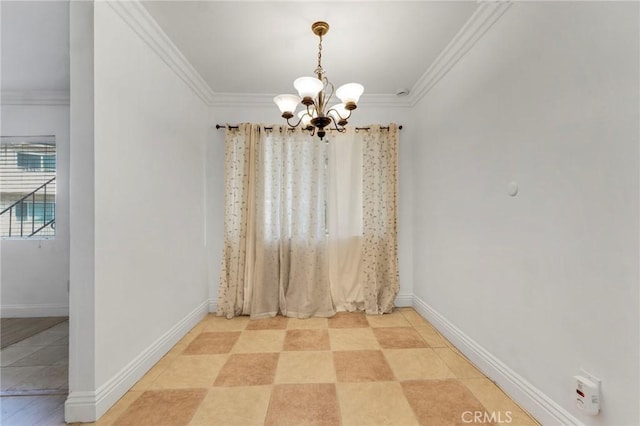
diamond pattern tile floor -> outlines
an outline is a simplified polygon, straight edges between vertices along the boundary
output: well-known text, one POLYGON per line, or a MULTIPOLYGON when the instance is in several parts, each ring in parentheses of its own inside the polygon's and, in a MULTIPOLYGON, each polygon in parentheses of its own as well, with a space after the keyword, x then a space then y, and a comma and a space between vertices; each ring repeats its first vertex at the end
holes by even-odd
POLYGON ((280 317, 257 320, 240 317, 229 320, 209 315, 187 335, 96 423, 100 425, 152 425, 159 426, 190 425, 374 425, 465 425, 464 412, 503 412, 500 418, 517 418, 518 426, 537 425, 535 421, 467 360, 412 308, 401 308, 388 315, 370 316, 359 313, 340 313, 331 318, 292 319, 280 317))

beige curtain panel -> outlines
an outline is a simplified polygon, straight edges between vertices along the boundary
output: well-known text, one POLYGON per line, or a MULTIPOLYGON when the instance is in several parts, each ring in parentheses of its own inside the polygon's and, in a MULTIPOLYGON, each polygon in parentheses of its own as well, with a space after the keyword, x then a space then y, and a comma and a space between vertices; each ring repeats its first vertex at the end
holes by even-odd
POLYGON ((217 314, 223 316, 249 315, 253 318, 270 317, 279 314, 298 318, 331 316, 337 311, 364 310, 372 315, 390 312, 399 288, 397 250, 397 165, 398 131, 396 124, 384 130, 372 125, 368 131, 349 130, 345 133, 330 133, 326 142, 305 132, 280 126, 267 130, 261 125, 244 123, 225 132, 225 214, 223 255, 217 314))

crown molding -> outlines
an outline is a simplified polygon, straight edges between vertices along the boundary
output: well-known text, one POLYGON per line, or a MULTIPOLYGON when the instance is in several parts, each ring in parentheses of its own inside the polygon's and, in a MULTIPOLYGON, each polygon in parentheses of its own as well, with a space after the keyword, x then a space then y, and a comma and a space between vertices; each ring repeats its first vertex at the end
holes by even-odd
POLYGON ((207 83, 164 32, 142 4, 138 1, 126 1, 111 0, 107 2, 112 8, 147 44, 194 92, 207 106, 212 104, 214 93, 207 83))
MULTIPOLYGON (((225 93, 215 93, 160 27, 139 0, 128 1, 108 0, 107 2, 118 14, 207 105, 215 107, 246 107, 273 106, 273 94, 225 93)), ((384 94, 366 94, 361 97, 360 105, 394 108, 408 108, 417 104, 454 66, 510 7, 513 0, 499 0, 495 1, 479 0, 477 8, 474 13, 412 88, 409 96, 403 97, 384 94)), ((40 102, 39 104, 56 104, 40 102)), ((68 92, 66 97, 68 105, 68 92)))
POLYGON ((276 95, 268 94, 246 93, 220 92, 215 92, 210 105, 216 107, 250 107, 269 106, 273 105, 273 97, 276 95))
MULTIPOLYGON (((277 95, 271 94, 257 94, 235 93, 215 93, 211 105, 215 107, 274 107, 273 97, 277 95)), ((365 106, 399 108, 407 108, 412 106, 408 97, 399 97, 395 95, 379 94, 364 94, 360 99, 358 106, 365 106)))
POLYGON ((426 71, 419 79, 411 90, 409 100, 412 107, 416 104, 428 93, 483 36, 498 20, 509 8, 512 4, 511 0, 503 1, 478 1, 478 7, 474 13, 426 71))
POLYGON ((70 105, 70 91, 46 90, 2 90, 0 96, 0 103, 3 105, 70 105))

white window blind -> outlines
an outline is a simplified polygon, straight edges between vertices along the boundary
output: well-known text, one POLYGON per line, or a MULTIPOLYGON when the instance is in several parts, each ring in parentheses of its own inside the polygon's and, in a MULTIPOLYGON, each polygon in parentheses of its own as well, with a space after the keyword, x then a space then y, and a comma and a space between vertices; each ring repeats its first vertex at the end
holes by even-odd
POLYGON ((1 136, 0 141, 0 238, 49 238, 55 236, 56 166, 56 149, 55 136, 1 136))

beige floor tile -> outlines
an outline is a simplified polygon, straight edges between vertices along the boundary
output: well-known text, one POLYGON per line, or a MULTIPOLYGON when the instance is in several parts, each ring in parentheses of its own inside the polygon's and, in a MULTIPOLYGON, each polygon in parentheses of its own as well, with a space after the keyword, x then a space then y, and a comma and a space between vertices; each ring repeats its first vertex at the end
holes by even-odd
POLYGON ((447 341, 429 324, 422 326, 414 326, 415 329, 428 344, 431 347, 448 347, 447 341))
POLYGON ((330 346, 328 333, 326 329, 295 329, 293 330, 287 330, 284 343, 284 351, 302 351, 309 350, 316 351, 329 350, 330 346))
POLYGON ((525 426, 538 425, 538 423, 532 418, 512 400, 497 386, 486 377, 481 379, 461 379, 460 381, 469 389, 485 408, 485 411, 490 415, 493 413, 500 421, 493 422, 499 424, 508 424, 525 426))
POLYGON ((228 358, 227 354, 219 355, 185 355, 176 357, 172 363, 163 371, 149 387, 149 389, 168 389, 191 388, 208 388, 212 386, 218 373, 228 358))
POLYGON ((407 380, 438 379, 455 378, 454 374, 432 349, 427 348, 423 349, 392 349, 382 350, 397 379, 402 381, 407 380))
POLYGON ((282 384, 274 386, 272 393, 265 424, 271 426, 313 426, 317 425, 336 426, 341 424, 335 384, 282 384))
POLYGON ((357 350, 380 349, 379 341, 375 337, 371 328, 346 328, 344 329, 329 329, 330 346, 332 350, 357 350))
POLYGON ((199 334, 191 331, 178 341, 170 350, 166 355, 180 355, 195 339, 199 334))
POLYGON ((168 390, 146 391, 131 404, 115 422, 114 425, 123 426, 151 426, 164 425, 179 426, 188 424, 207 393, 207 389, 181 389, 179 390, 168 390))
POLYGON ((420 348, 424 348, 428 347, 427 343, 424 340, 413 327, 387 327, 383 328, 376 328, 372 330, 381 347, 385 349, 397 349, 420 348))
POLYGON ((231 425, 256 426, 264 424, 271 394, 272 386, 248 386, 246 387, 236 387, 214 388, 210 389, 207 395, 199 407, 190 423, 191 426, 231 425))
POLYGON ((144 393, 141 391, 129 391, 116 402, 95 424, 99 426, 109 426, 113 424, 126 410, 136 399, 140 397, 144 393))
POLYGON ((334 366, 332 353, 328 351, 319 352, 309 351, 303 352, 281 352, 275 378, 275 383, 279 384, 286 383, 336 383, 336 374, 334 366))
POLYGON ((205 327, 204 323, 201 321, 192 328, 188 333, 189 334, 195 334, 195 335, 199 334, 204 331, 204 327, 205 327))
POLYGON ((328 327, 328 318, 321 318, 313 317, 311 318, 302 319, 294 318, 289 318, 287 326, 288 329, 324 329, 328 327))
POLYGON ((194 355, 219 354, 228 353, 234 345, 242 332, 202 332, 186 347, 182 354, 194 355))
POLYGON ((466 425, 464 416, 466 412, 483 411, 483 407, 475 397, 459 380, 453 379, 440 380, 407 381, 401 383, 405 395, 421 424, 442 426, 449 425, 466 425))
POLYGON ((401 312, 404 317, 409 323, 415 327, 427 325, 429 323, 423 317, 414 310, 410 309, 411 310, 405 310, 401 311, 401 312))
POLYGON ((367 315, 366 318, 371 327, 410 327, 411 325, 405 318, 400 311, 395 311, 389 314, 377 315, 367 315))
POLYGON ((248 316, 238 316, 231 319, 224 318, 209 314, 206 318, 202 320, 201 324, 203 324, 203 331, 241 331, 245 329, 250 320, 248 316))
POLYGON ((328 319, 328 324, 329 328, 362 328, 369 327, 369 324, 366 318, 366 315, 362 312, 339 312, 332 317, 328 319))
POLYGON ((247 353, 256 352, 260 353, 269 352, 279 352, 283 350, 285 334, 285 330, 245 330, 242 333, 230 352, 237 353, 247 353))
POLYGON ((275 317, 251 320, 247 324, 246 330, 282 330, 287 328, 288 318, 279 315, 275 317))
POLYGON ((338 400, 344 426, 379 425, 396 425, 400 426, 419 425, 417 420, 403 393, 401 385, 397 382, 371 382, 367 383, 337 383, 338 400))
POLYGON ((390 381, 396 379, 386 359, 381 351, 377 350, 371 350, 367 351, 337 351, 333 352, 334 364, 338 382, 356 382, 379 381, 390 381))
POLYGON ((447 365, 457 378, 481 378, 485 377, 484 374, 463 357, 449 348, 432 348, 435 352, 447 365))
POLYGON ((273 385, 279 357, 280 353, 249 353, 247 354, 231 354, 225 364, 220 371, 214 383, 214 386, 245 386, 268 385, 273 385))
POLYGON ((165 356, 148 371, 129 391, 144 391, 148 390, 150 386, 155 380, 171 363, 175 358, 175 356, 165 356))

